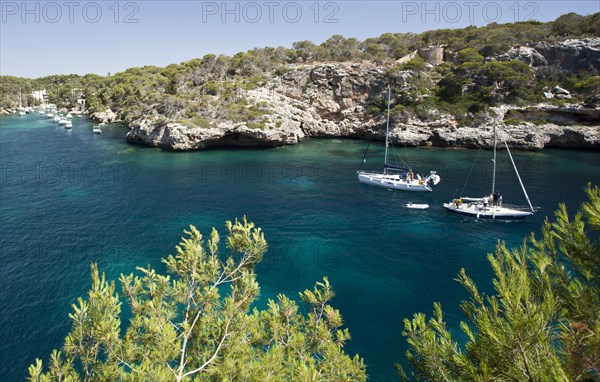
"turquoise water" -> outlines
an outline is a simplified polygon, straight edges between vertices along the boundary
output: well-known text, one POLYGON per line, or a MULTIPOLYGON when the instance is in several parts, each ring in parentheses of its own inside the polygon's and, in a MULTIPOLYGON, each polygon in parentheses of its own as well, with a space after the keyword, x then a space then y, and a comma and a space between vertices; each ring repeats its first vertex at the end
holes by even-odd
MULTIPOLYGON (((448 321, 454 326, 461 317, 457 307, 466 292, 453 280, 462 266, 479 284, 489 288, 490 270, 485 257, 499 239, 518 246, 526 234, 539 228, 545 216, 551 214, 559 202, 567 202, 572 209, 584 199, 582 190, 588 181, 600 184, 600 154, 593 152, 546 150, 537 153, 519 152, 514 155, 531 198, 542 211, 523 222, 476 221, 446 213, 440 204, 459 194, 469 178, 465 194, 477 196, 490 191, 490 152, 441 149, 397 150, 397 156, 408 156, 416 170, 437 169, 443 179, 433 193, 410 193, 394 192, 359 184, 355 175, 367 143, 348 140, 307 140, 296 146, 261 150, 217 150, 200 152, 172 153, 125 143, 126 128, 116 125, 105 127, 101 135, 93 135, 89 120, 75 118, 73 131, 67 131, 45 118, 36 115, 2 117, 0 129, 0 210, 1 234, 0 288, 1 372, 3 381, 23 381, 27 367, 37 356, 47 361, 52 348, 60 347, 71 325, 67 316, 75 299, 89 288, 89 263, 95 261, 111 280, 139 265, 149 264, 164 271, 160 258, 172 253, 184 229, 191 223, 207 234, 212 226, 222 229, 225 221, 245 214, 263 228, 271 248, 256 270, 263 294, 259 305, 280 292, 293 297, 327 275, 337 293, 332 305, 340 309, 353 338, 346 351, 364 356, 372 381, 394 380, 393 362, 402 362, 406 348, 402 335, 402 319, 420 311, 431 313, 433 301, 442 301, 448 321), (430 203, 429 210, 408 210, 401 207, 406 202, 430 203), (478 165, 468 174, 476 158, 478 165)), ((500 156, 498 183, 506 203, 525 203, 507 158, 500 156)), ((379 169, 383 154, 382 146, 372 146, 366 168, 379 169)))

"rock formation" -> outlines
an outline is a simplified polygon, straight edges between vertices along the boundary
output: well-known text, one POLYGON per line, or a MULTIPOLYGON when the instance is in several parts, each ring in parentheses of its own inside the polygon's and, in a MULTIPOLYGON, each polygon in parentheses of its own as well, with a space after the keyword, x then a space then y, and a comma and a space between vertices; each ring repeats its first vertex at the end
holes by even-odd
MULTIPOLYGON (((192 150, 226 146, 278 146, 297 143, 305 137, 339 137, 384 139, 385 114, 372 106, 373 100, 384 93, 385 81, 383 68, 371 62, 355 63, 329 63, 289 66, 285 74, 274 77, 261 87, 247 91, 242 95, 251 104, 267 104, 268 112, 263 128, 251 128, 245 123, 236 123, 219 119, 208 127, 190 127, 156 116, 148 116, 131 123, 127 141, 174 150, 192 150)), ((519 149, 534 150, 550 147, 569 147, 600 148, 600 110, 581 107, 559 108, 542 104, 533 110, 512 108, 524 114, 544 111, 544 120, 524 119, 519 124, 502 122, 504 115, 511 109, 506 106, 495 111, 501 116, 499 126, 506 134, 508 144, 519 149)), ((435 113, 426 122, 415 118, 400 118, 393 114, 390 135, 392 141, 409 146, 426 146, 484 148, 491 147, 490 131, 491 119, 481 117, 469 126, 460 126, 453 116, 435 113)), ((531 47, 520 47, 513 49, 506 54, 509 59, 517 58, 533 66, 553 64, 562 67, 576 68, 591 67, 600 70, 600 59, 596 59, 600 43, 599 39, 569 40, 557 45, 538 44, 531 47)), ((115 113, 109 112, 95 113, 92 118, 107 122, 116 119, 115 113)), ((395 80, 408 82, 415 73, 405 70, 395 74, 395 80)), ((553 96, 567 97, 567 90, 558 88, 548 92, 553 96)))
POLYGON ((103 123, 111 123, 120 121, 116 113, 109 109, 103 112, 97 112, 90 115, 90 118, 95 121, 103 123))
POLYGON ((536 43, 529 46, 514 47, 504 54, 494 57, 500 61, 506 61, 516 59, 535 67, 546 66, 553 66, 565 70, 576 72, 584 70, 594 73, 600 73, 600 37, 583 39, 567 40, 557 44, 553 44, 545 42, 541 43, 536 43))

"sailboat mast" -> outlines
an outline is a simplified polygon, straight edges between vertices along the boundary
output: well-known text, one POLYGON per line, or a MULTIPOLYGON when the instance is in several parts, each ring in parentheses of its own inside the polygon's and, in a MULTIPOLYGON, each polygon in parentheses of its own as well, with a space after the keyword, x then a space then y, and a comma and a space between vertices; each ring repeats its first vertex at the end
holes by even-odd
POLYGON ((494 118, 493 129, 493 171, 492 186, 492 190, 491 195, 494 195, 495 191, 496 173, 496 164, 497 152, 496 125, 496 118, 494 118))
POLYGON ((388 83, 388 100, 387 111, 386 130, 385 145, 384 166, 384 174, 387 174, 388 152, 388 147, 389 143, 388 136, 389 131, 390 115, 391 92, 391 88, 389 84, 388 83))

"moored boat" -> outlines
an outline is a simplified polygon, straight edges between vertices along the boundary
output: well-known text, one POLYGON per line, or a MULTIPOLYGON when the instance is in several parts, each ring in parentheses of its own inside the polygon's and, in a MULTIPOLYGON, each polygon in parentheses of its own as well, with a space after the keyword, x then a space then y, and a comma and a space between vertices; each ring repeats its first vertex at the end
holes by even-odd
POLYGON ((482 197, 462 197, 443 204, 444 208, 449 211, 457 214, 480 218, 514 220, 519 220, 534 214, 536 210, 531 203, 520 176, 507 143, 504 141, 506 149, 523 192, 529 206, 522 206, 503 204, 503 199, 502 195, 496 192, 496 175, 497 143, 496 122, 494 119, 493 132, 493 166, 492 187, 490 195, 486 195, 482 197))
MULTIPOLYGON (((409 167, 392 164, 388 163, 389 132, 390 116, 391 89, 388 85, 388 98, 385 143, 385 151, 383 172, 377 172, 357 171, 358 180, 362 183, 385 188, 394 190, 411 191, 433 191, 432 186, 437 185, 441 179, 439 175, 434 171, 430 171, 429 175, 425 177, 419 174, 414 174, 413 170, 409 167)), ((363 163, 365 162, 365 158, 363 158, 363 163)))

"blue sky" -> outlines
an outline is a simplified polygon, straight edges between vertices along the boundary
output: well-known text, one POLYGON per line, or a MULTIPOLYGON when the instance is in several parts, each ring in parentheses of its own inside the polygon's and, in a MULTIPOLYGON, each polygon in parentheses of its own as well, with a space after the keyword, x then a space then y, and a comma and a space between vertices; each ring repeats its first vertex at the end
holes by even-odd
POLYGON ((365 1, 198 1, 90 1, 70 0, 26 2, 0 0, 0 74, 33 77, 55 74, 113 73, 135 66, 154 65, 161 66, 184 61, 210 53, 231 55, 237 52, 264 46, 291 46, 293 41, 309 40, 319 44, 334 34, 361 39, 378 36, 387 32, 420 32, 433 29, 463 27, 469 25, 481 26, 493 22, 501 23, 531 19, 550 22, 565 13, 574 12, 584 15, 600 11, 599 0, 557 1, 473 1, 365 1))

